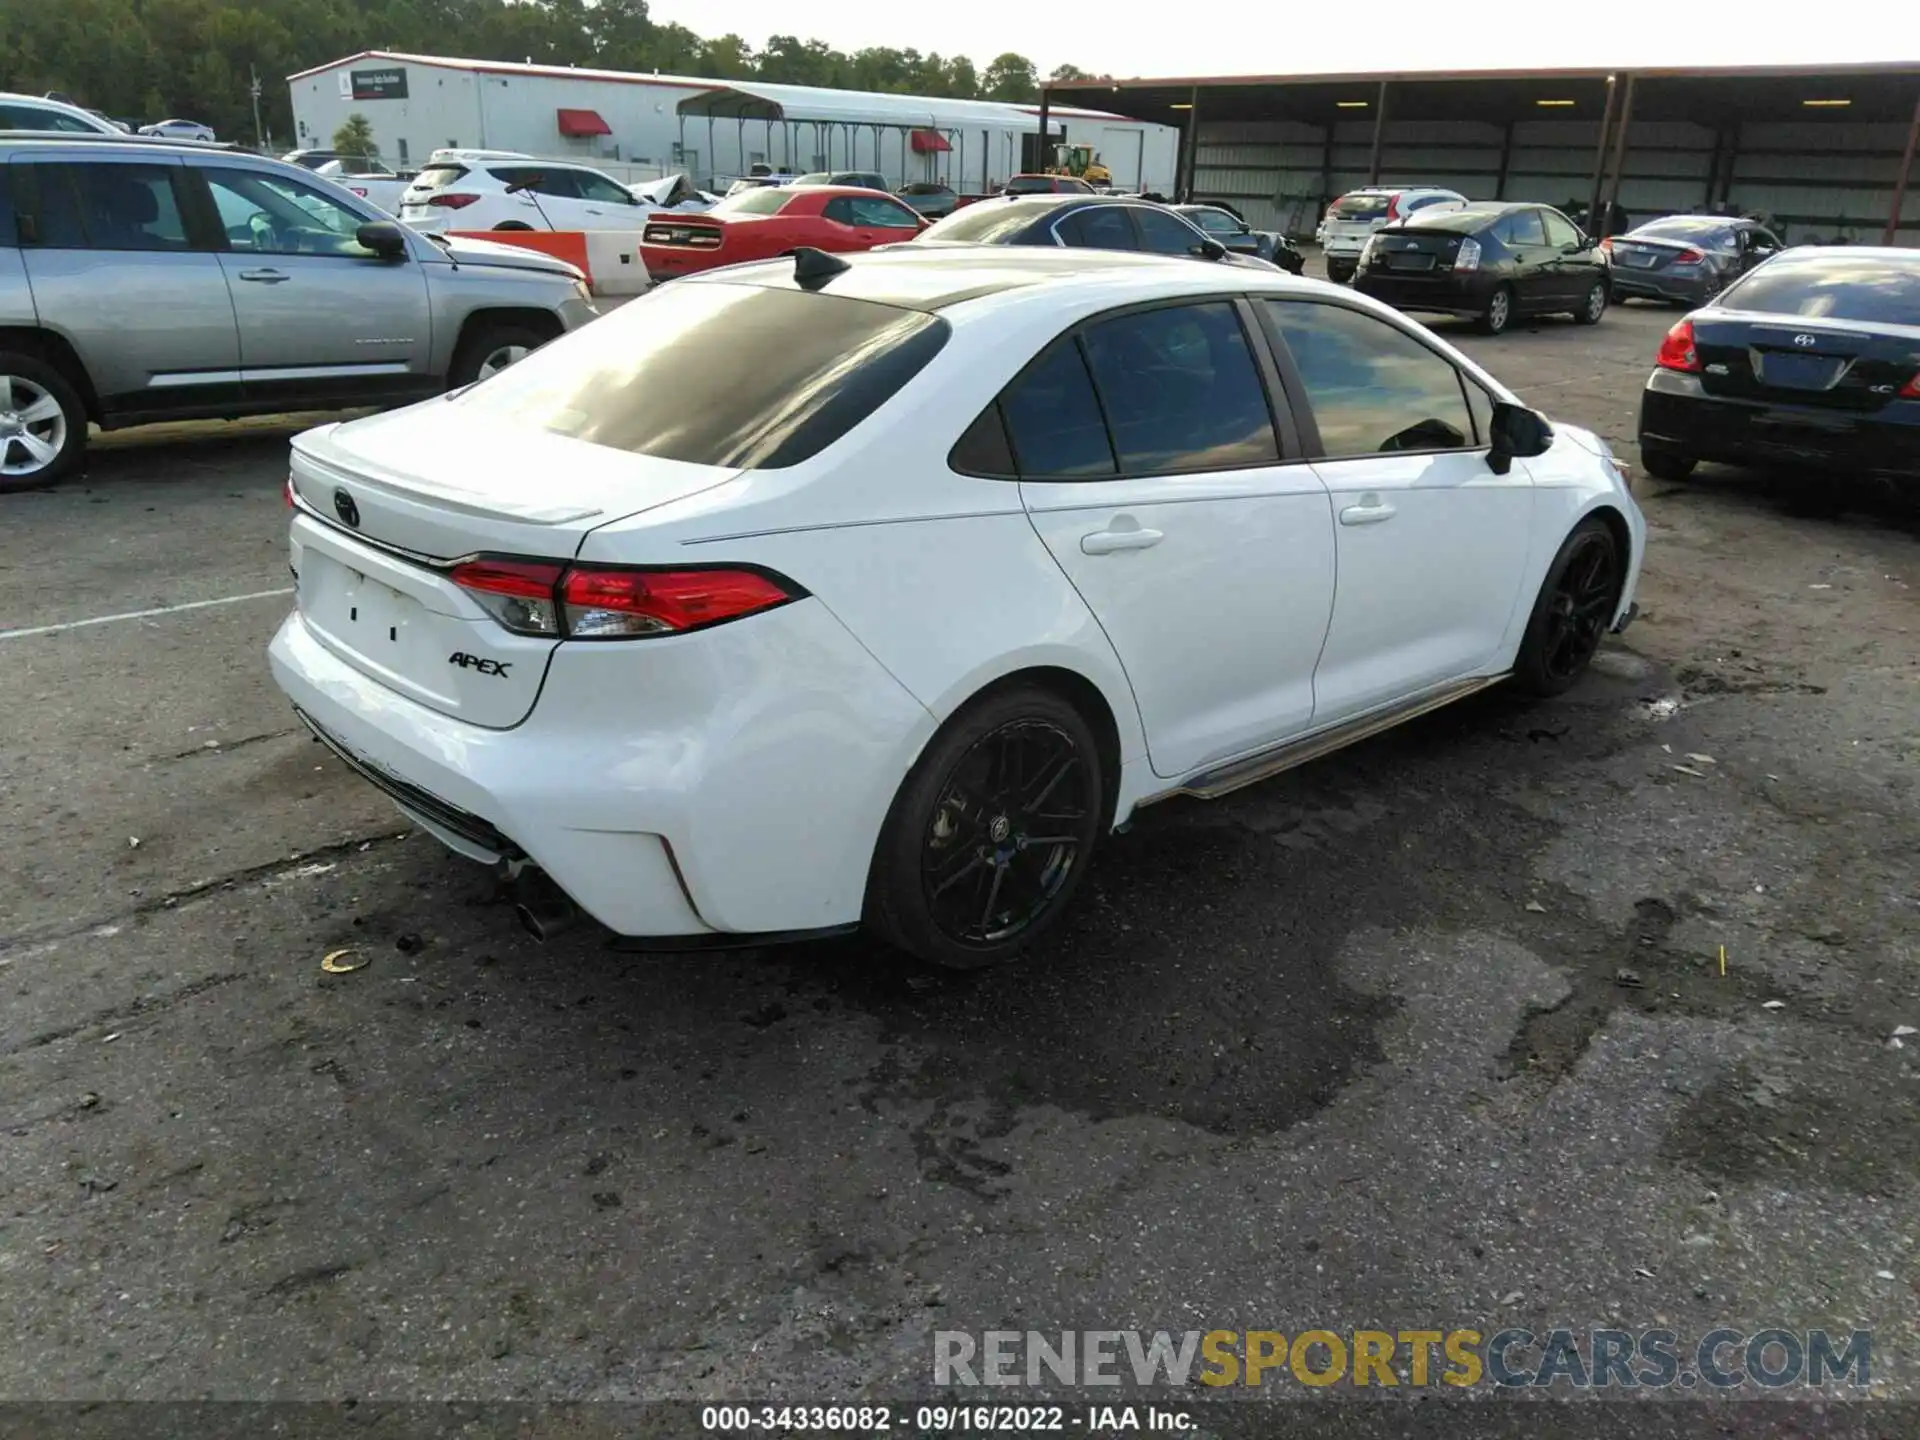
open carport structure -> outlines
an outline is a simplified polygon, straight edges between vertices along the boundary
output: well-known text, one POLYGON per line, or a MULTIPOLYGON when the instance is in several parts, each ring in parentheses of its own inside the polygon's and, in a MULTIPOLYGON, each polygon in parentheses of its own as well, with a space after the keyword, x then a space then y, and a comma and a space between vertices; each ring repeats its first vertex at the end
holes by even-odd
POLYGON ((1042 105, 1098 105, 1118 113, 1182 126, 1177 188, 1182 196, 1231 200, 1253 223, 1305 232, 1330 199, 1360 185, 1399 182, 1438 184, 1480 198, 1591 204, 1610 198, 1636 218, 1719 205, 1769 213, 1791 239, 1842 238, 1858 243, 1920 243, 1920 203, 1909 200, 1920 121, 1920 62, 1852 66, 1328 75, 1109 80, 1049 85, 1042 105))
POLYGON ((1035 108, 993 101, 895 95, 776 84, 733 83, 682 99, 677 106, 683 148, 705 144, 708 155, 725 153, 730 139, 738 155, 759 155, 773 168, 793 171, 850 170, 879 172, 893 184, 936 179, 963 191, 991 192, 1010 176, 1036 164, 1036 155, 1051 156, 1051 144, 1070 139, 1101 148, 1121 185, 1169 184, 1177 157, 1177 130, 1172 116, 1148 122, 1094 109, 1055 105, 1047 117, 1037 117, 1035 108), (1043 132, 1049 144, 1035 148, 1043 132))

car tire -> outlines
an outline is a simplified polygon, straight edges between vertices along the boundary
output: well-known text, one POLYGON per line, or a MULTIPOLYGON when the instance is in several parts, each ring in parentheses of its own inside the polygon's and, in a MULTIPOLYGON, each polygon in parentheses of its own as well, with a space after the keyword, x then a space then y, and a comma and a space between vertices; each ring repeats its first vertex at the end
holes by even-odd
POLYGON ((30 490, 54 484, 78 468, 87 443, 88 421, 84 402, 70 381, 54 366, 38 356, 15 351, 0 351, 0 493, 30 490))
POLYGON ((1357 266, 1349 262, 1327 261, 1327 275, 1329 282, 1337 284, 1348 284, 1356 272, 1357 266))
POLYGON ((1511 286, 1501 283, 1489 297, 1486 310, 1479 316, 1478 326, 1481 331, 1489 335, 1500 335, 1508 329, 1513 319, 1514 295, 1511 286))
POLYGON ((449 372, 448 389, 456 389, 485 378, 510 365, 547 342, 551 337, 524 325, 514 324, 484 324, 461 340, 449 372))
POLYGON ((1576 323, 1586 325, 1596 325, 1603 316, 1607 307, 1609 286, 1596 280, 1589 288, 1583 305, 1572 314, 1576 323))
POLYGON ((1624 580, 1626 559, 1609 525, 1595 516, 1576 525, 1551 564, 1534 606, 1513 667, 1512 680, 1525 693, 1542 698, 1567 691, 1585 671, 1611 625, 1624 580))
POLYGON ((952 717, 934 736, 900 788, 882 828, 869 878, 865 920, 874 933, 915 957, 942 968, 973 969, 1004 963, 1052 928, 1070 902, 1087 868, 1107 813, 1107 783, 1093 729, 1076 707, 1050 689, 1021 685, 984 696, 952 717))
POLYGON ((1650 478, 1666 483, 1675 484, 1683 483, 1689 479, 1697 463, 1694 459, 1669 450, 1649 447, 1642 445, 1640 455, 1641 467, 1650 478))

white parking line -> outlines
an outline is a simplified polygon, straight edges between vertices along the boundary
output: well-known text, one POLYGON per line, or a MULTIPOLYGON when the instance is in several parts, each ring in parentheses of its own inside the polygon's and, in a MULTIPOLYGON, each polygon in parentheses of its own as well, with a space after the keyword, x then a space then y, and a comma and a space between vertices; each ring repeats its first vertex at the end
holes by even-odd
POLYGON ((56 633, 126 621, 143 619, 270 598, 281 598, 294 594, 292 586, 276 589, 90 618, 48 625, 0 631, 0 642, 56 633))

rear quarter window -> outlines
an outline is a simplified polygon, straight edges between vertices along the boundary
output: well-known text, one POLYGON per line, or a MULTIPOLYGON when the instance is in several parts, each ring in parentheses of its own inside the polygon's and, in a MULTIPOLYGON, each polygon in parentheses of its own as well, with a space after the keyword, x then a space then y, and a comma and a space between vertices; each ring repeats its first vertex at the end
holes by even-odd
POLYGON ((684 282, 654 291, 462 393, 455 403, 474 405, 485 413, 608 448, 715 467, 777 469, 805 462, 861 424, 923 369, 944 345, 951 331, 945 321, 928 313, 819 293, 710 282, 684 282))

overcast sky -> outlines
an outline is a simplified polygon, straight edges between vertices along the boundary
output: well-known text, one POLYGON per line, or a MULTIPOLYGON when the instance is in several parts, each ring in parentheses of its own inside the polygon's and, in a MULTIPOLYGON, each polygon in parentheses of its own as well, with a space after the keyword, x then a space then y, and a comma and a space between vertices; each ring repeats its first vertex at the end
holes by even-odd
POLYGON ((797 7, 788 0, 651 0, 654 19, 678 22, 706 37, 735 32, 757 47, 774 33, 793 33, 850 51, 870 45, 967 55, 982 67, 997 54, 1012 50, 1034 59, 1043 76, 1062 62, 1118 77, 1647 65, 1813 63, 1920 58, 1920 29, 1911 0, 1860 0, 1825 11, 1838 24, 1805 24, 1811 11, 1781 6, 1782 23, 1767 24, 1768 6, 1730 12, 1722 4, 1562 5, 1523 3, 1509 12, 1512 24, 1503 25, 1497 12, 1458 0, 1370 0, 1363 6, 1334 4, 1198 5, 1088 3, 1042 4, 1027 0, 969 0, 943 5, 880 3, 876 0, 823 0, 797 7), (1910 41, 1891 54, 1885 41, 1903 33, 1910 41))

